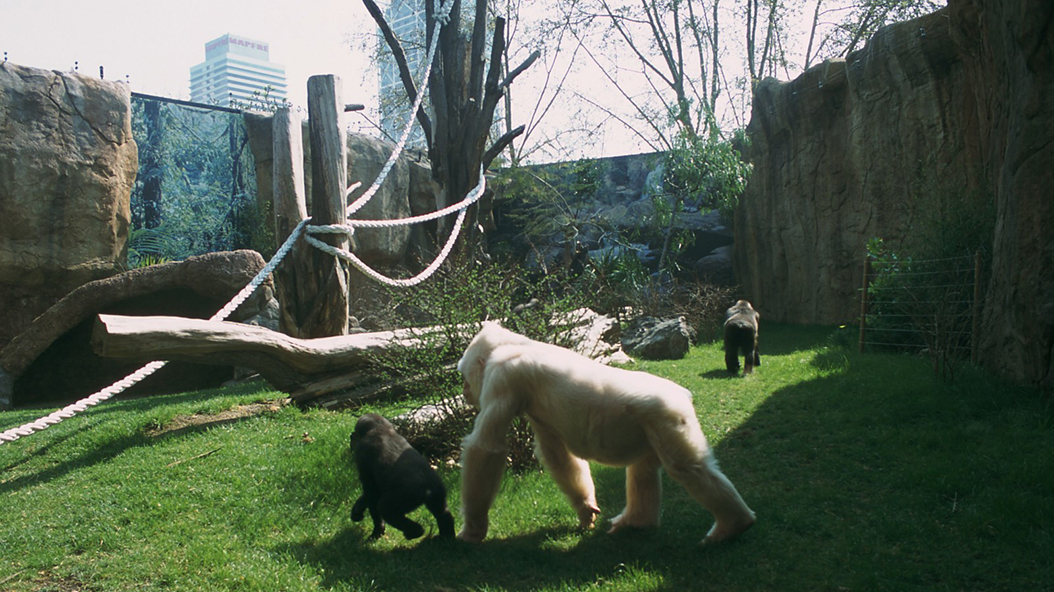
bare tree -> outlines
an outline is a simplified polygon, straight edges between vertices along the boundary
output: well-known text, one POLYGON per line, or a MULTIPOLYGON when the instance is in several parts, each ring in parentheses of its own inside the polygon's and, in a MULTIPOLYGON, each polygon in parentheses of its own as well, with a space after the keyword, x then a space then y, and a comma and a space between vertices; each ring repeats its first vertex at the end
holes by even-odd
POLYGON ((745 23, 746 57, 748 73, 752 89, 763 77, 771 73, 783 43, 780 42, 782 5, 780 0, 747 0, 745 8, 745 23), (759 30, 764 22, 763 32, 759 30))
MULTIPOLYGON (((538 52, 533 53, 519 65, 503 75, 503 55, 506 49, 505 18, 493 18, 493 30, 487 55, 488 1, 476 0, 469 32, 463 30, 461 0, 448 0, 450 20, 439 30, 438 47, 429 78, 430 113, 422 106, 415 116, 425 134, 433 178, 442 190, 438 202, 444 206, 459 202, 477 185, 480 173, 525 129, 523 125, 508 131, 488 145, 496 108, 511 83, 538 58, 538 52)), ((362 0, 377 24, 396 62, 408 99, 413 103, 419 91, 412 77, 405 52, 374 0, 362 0)), ((430 46, 435 33, 436 12, 432 2, 424 0, 427 26, 426 46, 430 46)), ((468 245, 477 244, 478 208, 473 207, 467 221, 468 245)))
POLYGON ((945 0, 816 0, 808 45, 804 58, 803 69, 807 68, 815 62, 834 57, 844 57, 856 50, 880 28, 891 23, 918 17, 932 12, 947 4, 945 0))
MULTIPOLYGON (((641 0, 637 3, 614 0, 583 0, 569 5, 565 13, 566 26, 580 42, 594 45, 585 49, 585 53, 605 79, 616 89, 649 131, 634 131, 655 150, 669 150, 673 145, 675 136, 680 133, 707 136, 718 131, 716 104, 722 90, 718 18, 720 0, 714 0, 710 6, 688 0, 641 0), (618 43, 640 66, 640 72, 650 93, 636 93, 619 82, 618 75, 624 67, 616 53, 604 52, 597 38, 589 39, 591 24, 596 21, 604 23, 608 30, 601 38, 613 34, 618 43)), ((608 106, 593 103, 596 108, 625 123, 632 125, 608 106)))
MULTIPOLYGON (((503 67, 506 74, 519 55, 538 52, 541 60, 541 72, 535 65, 533 80, 525 80, 531 88, 517 85, 515 93, 508 89, 504 95, 503 129, 507 133, 513 131, 514 111, 514 94, 518 100, 517 105, 526 115, 525 131, 508 147, 509 165, 516 167, 537 154, 559 152, 563 136, 580 131, 563 126, 542 127, 548 115, 556 109, 562 109, 565 116, 569 110, 567 102, 557 102, 568 95, 567 84, 575 68, 577 56, 582 47, 579 41, 568 41, 569 36, 566 27, 554 26, 543 17, 532 19, 523 13, 524 0, 504 0, 503 8, 508 22, 503 67)), ((532 14, 544 13, 545 7, 534 1, 530 6, 532 14)))

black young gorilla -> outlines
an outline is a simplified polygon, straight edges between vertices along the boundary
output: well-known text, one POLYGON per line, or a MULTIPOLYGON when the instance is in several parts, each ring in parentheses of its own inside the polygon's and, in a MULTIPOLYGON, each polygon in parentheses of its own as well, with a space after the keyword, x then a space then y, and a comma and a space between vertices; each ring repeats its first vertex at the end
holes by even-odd
POLYGON ((354 522, 362 521, 367 508, 375 526, 369 538, 377 538, 384 534, 386 522, 400 530, 407 539, 417 538, 424 533, 423 527, 405 515, 424 504, 437 520, 440 536, 452 539, 455 535, 454 520, 447 506, 445 486, 437 473, 422 456, 395 429, 387 419, 377 414, 369 413, 359 418, 351 438, 351 446, 363 491, 352 508, 351 517, 354 522))
POLYGON ((758 322, 760 315, 747 300, 740 300, 726 311, 726 320, 724 324, 724 342, 726 369, 733 374, 739 372, 739 354, 744 356, 744 374, 750 374, 755 366, 760 366, 761 362, 758 347, 758 322))

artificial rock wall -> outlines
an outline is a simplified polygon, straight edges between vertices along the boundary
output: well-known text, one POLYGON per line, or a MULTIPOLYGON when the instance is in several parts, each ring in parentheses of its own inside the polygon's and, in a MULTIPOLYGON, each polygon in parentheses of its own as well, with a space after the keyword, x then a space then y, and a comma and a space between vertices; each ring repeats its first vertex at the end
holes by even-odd
POLYGON ((860 52, 815 66, 791 82, 763 81, 756 90, 749 132, 754 173, 735 215, 734 271, 746 294, 770 321, 833 324, 856 321, 866 241, 878 236, 895 245, 903 239, 915 206, 913 197, 920 188, 920 171, 933 177, 945 187, 987 191, 995 195, 998 213, 991 280, 986 290, 983 317, 982 357, 984 365, 1013 379, 1054 386, 1054 159, 1054 4, 1048 0, 950 0, 948 7, 926 17, 882 28, 860 52))
POLYGON ((0 321, 0 348, 69 291, 90 281, 117 274, 125 260, 130 214, 130 196, 137 170, 137 148, 131 132, 130 92, 126 84, 104 81, 73 73, 35 69, 4 62, 0 66, 0 302, 4 308, 0 321))

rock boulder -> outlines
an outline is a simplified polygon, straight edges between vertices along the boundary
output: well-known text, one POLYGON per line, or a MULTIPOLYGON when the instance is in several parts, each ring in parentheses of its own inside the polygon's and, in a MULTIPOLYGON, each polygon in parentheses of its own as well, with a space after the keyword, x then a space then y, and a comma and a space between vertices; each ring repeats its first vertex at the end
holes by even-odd
POLYGON ((734 268, 746 298, 765 308, 768 319, 779 322, 835 324, 856 321, 866 241, 879 236, 894 248, 904 239, 928 175, 950 193, 979 191, 994 195, 997 213, 990 279, 984 293, 980 363, 1013 379, 1054 387, 1054 244, 1054 203, 1050 196, 1054 176, 1054 5, 1048 0, 949 0, 947 7, 925 17, 882 28, 861 51, 815 66, 791 82, 762 81, 756 89, 749 131, 754 172, 735 213, 734 268))
MULTIPOLYGON (((265 265, 263 258, 253 250, 213 253, 130 271, 79 286, 42 314, 0 351, 0 406, 26 404, 79 398, 111 384, 137 368, 137 362, 111 360, 95 355, 89 342, 96 314, 154 315, 159 314, 208 319, 245 286, 265 265)), ((218 368, 177 363, 169 365, 133 389, 138 393, 175 392, 218 385, 233 375, 230 368, 218 368)), ((230 320, 247 319, 264 309, 273 295, 273 285, 268 280, 230 316, 230 320)))
POLYGON ((651 360, 670 360, 683 358, 688 352, 695 337, 695 332, 684 317, 661 319, 650 317, 640 317, 630 322, 622 336, 622 346, 629 355, 651 360))
POLYGON ((5 312, 0 317, 0 346, 7 343, 37 316, 77 286, 118 273, 125 261, 130 217, 130 195, 137 171, 137 147, 132 137, 129 88, 125 85, 70 73, 29 68, 6 62, 0 64, 0 304, 5 312))

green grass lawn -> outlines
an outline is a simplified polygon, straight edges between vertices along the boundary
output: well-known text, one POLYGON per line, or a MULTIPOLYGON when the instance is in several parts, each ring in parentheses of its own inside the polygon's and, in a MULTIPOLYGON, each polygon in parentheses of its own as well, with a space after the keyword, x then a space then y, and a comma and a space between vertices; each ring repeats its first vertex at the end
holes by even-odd
MULTIPOLYGON (((861 355, 830 345, 832 329, 767 325, 762 334, 763 365, 750 378, 728 378, 718 344, 697 347, 683 360, 638 365, 692 389, 702 426, 725 470, 759 518, 756 526, 734 542, 705 548, 696 546, 711 524, 711 517, 670 480, 665 482, 663 524, 659 529, 606 535, 603 527, 585 534, 574 529, 576 518, 550 479, 541 472, 506 477, 491 516, 491 536, 481 546, 433 539, 406 542, 394 528, 380 541, 368 542, 369 523, 351 523, 348 513, 359 490, 347 451, 348 436, 359 412, 300 411, 290 407, 162 436, 152 435, 175 418, 281 397, 261 383, 214 391, 111 402, 13 444, 0 445, 0 590, 387 590, 391 591, 532 590, 1053 590, 1054 582, 1054 414, 1050 397, 1031 389, 1010 386, 971 369, 961 368, 953 385, 936 380, 926 361, 907 356, 861 355)), ((602 520, 618 514, 624 502, 623 471, 594 466, 602 520)), ((0 429, 34 419, 47 411, 0 412, 0 429)), ((443 469, 455 509, 459 498, 458 470, 443 469)), ((392 416, 412 403, 369 408, 392 416)), ((423 509, 416 516, 434 534, 434 521, 423 509)))

